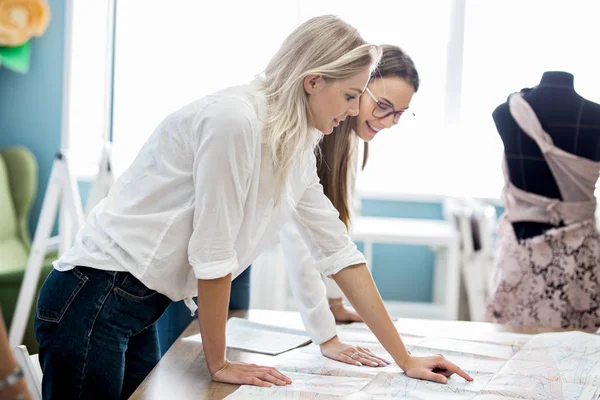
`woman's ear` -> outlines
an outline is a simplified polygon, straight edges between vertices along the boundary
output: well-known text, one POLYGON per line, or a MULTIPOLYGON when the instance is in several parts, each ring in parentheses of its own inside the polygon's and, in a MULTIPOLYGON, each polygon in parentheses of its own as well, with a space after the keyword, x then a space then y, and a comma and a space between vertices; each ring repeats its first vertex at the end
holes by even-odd
POLYGON ((308 95, 314 94, 320 91, 324 85, 324 80, 322 75, 316 74, 312 74, 305 77, 303 82, 305 91, 308 95))

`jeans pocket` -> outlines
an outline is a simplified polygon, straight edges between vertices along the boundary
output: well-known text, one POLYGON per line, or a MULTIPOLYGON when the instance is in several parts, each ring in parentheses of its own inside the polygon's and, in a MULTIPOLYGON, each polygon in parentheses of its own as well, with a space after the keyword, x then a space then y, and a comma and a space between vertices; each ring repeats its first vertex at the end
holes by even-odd
POLYGON ((116 293, 127 299, 135 301, 142 301, 152 297, 158 293, 154 290, 150 289, 141 282, 130 273, 118 273, 120 274, 124 274, 124 278, 122 280, 118 279, 114 289, 115 293, 116 293))
POLYGON ((37 315, 38 319, 48 322, 59 323, 75 298, 84 285, 89 279, 76 269, 63 272, 52 270, 44 283, 39 295, 37 303, 37 315))

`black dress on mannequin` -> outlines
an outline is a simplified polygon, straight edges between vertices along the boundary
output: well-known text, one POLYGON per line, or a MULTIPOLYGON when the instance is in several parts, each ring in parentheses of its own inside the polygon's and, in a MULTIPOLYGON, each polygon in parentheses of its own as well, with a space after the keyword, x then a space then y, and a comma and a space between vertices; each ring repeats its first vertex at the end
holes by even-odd
MULTIPOLYGON (((534 110, 543 128, 552 138, 556 146, 573 154, 596 161, 600 161, 600 105, 586 99, 577 94, 573 85, 574 77, 569 72, 544 72, 540 84, 530 89, 520 90, 524 98, 534 110)), ((542 155, 541 151, 535 142, 521 130, 509 112, 508 101, 496 107, 492 115, 504 145, 508 171, 512 184, 523 190, 550 198, 563 199, 551 172, 542 155)), ((517 239, 524 239, 537 236, 556 226, 544 223, 523 221, 512 223, 517 239)))

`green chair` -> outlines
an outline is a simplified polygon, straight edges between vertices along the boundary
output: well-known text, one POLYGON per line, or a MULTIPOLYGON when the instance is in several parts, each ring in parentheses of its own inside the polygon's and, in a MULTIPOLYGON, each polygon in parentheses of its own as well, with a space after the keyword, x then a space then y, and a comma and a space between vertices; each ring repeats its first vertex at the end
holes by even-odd
MULTIPOLYGON (((18 146, 0 150, 0 303, 4 319, 9 327, 12 320, 21 285, 31 249, 31 237, 28 229, 30 212, 36 195, 38 182, 38 166, 35 158, 31 151, 26 148, 18 146)), ((33 323, 36 307, 32 307, 29 322, 23 339, 23 343, 31 354, 37 353, 38 347, 33 331, 33 323)), ((46 259, 41 273, 38 290, 46 277, 52 269, 51 261, 56 258, 56 254, 51 254, 46 259)))

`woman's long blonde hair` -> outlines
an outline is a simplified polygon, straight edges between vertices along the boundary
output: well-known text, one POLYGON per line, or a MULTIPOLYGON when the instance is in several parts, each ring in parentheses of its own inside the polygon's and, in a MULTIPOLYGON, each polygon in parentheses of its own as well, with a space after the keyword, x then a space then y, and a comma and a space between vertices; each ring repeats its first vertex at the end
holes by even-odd
POLYGON ((275 177, 275 189, 280 192, 284 190, 293 159, 307 151, 313 151, 323 136, 316 129, 309 129, 310 113, 308 102, 308 96, 304 89, 304 77, 315 74, 322 75, 325 80, 340 80, 349 78, 368 68, 374 69, 380 57, 381 51, 378 46, 366 43, 355 28, 335 16, 327 15, 313 18, 302 24, 289 35, 269 63, 265 70, 262 88, 267 100, 267 114, 264 122, 263 141, 272 157, 275 177))

